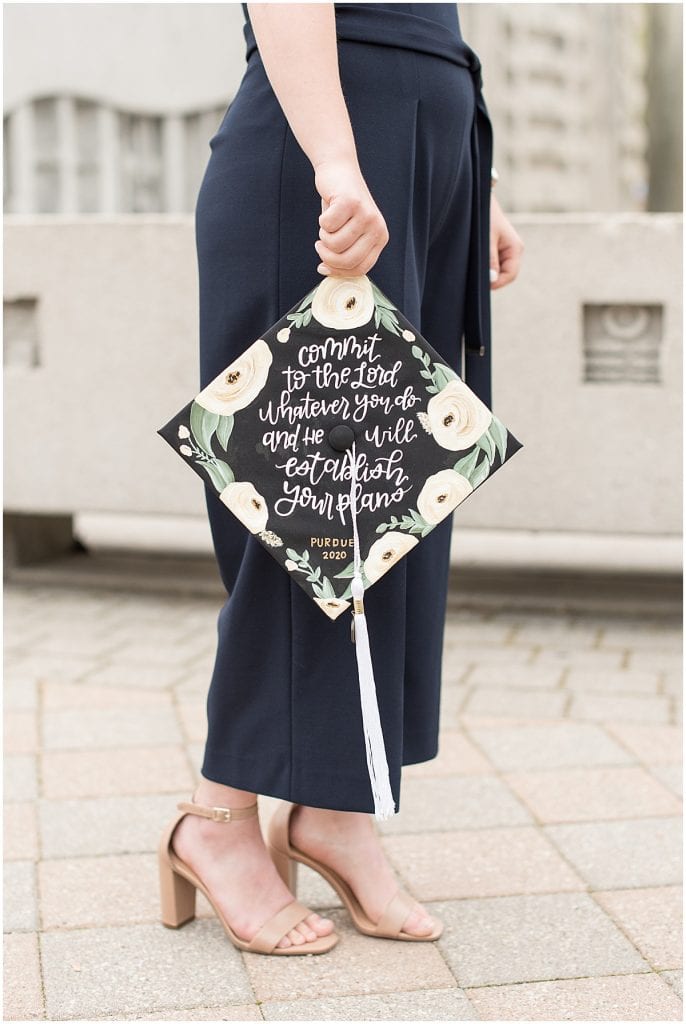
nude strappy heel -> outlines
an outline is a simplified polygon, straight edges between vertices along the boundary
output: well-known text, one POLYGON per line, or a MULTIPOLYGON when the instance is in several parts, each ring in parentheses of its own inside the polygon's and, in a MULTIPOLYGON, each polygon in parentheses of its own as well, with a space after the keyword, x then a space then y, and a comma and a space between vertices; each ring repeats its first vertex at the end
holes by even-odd
POLYGON ((311 909, 294 899, 265 922, 249 942, 238 937, 222 914, 202 881, 190 867, 177 856, 172 847, 172 838, 177 825, 187 813, 197 814, 217 822, 226 823, 257 815, 257 803, 238 809, 198 805, 191 796, 191 802, 182 801, 177 804, 179 811, 164 829, 158 848, 161 907, 161 923, 170 928, 178 928, 195 917, 196 890, 200 890, 211 904, 232 943, 239 949, 258 953, 278 955, 299 955, 325 953, 337 943, 339 936, 334 932, 300 944, 277 948, 277 944, 283 936, 311 913, 311 909))
POLYGON ((267 845, 273 861, 282 878, 295 896, 297 889, 297 863, 302 863, 317 871, 336 891, 345 905, 356 928, 365 935, 409 941, 433 941, 439 938, 443 931, 444 923, 440 922, 429 935, 416 935, 402 931, 402 926, 409 914, 415 907, 415 903, 406 891, 399 888, 387 904, 380 919, 376 924, 367 916, 349 884, 335 870, 310 856, 292 845, 289 835, 290 817, 297 804, 288 802, 281 802, 271 817, 267 830, 267 845))

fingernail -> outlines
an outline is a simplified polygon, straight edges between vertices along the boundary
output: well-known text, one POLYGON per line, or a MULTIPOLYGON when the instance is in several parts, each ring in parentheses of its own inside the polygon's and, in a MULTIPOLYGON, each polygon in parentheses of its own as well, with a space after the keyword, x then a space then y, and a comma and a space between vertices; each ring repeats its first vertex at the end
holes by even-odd
POLYGON ((489 273, 490 281, 493 282, 497 281, 499 275, 497 270, 493 268, 490 268, 489 273))

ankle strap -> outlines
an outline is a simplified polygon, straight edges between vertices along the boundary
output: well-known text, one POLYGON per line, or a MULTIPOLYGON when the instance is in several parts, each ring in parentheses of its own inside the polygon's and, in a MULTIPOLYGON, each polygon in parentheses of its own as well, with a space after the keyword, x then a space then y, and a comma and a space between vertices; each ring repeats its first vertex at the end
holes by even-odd
POLYGON ((182 801, 177 804, 177 808, 186 812, 195 814, 212 820, 218 822, 229 822, 236 820, 248 818, 257 814, 257 802, 243 808, 210 807, 198 804, 193 801, 182 801))

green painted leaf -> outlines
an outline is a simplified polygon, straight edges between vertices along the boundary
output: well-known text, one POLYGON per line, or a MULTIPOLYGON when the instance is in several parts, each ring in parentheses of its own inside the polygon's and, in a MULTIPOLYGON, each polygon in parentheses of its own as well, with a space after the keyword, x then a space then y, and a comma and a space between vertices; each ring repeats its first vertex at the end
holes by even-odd
POLYGON ((328 578, 324 577, 322 580, 322 596, 325 598, 335 598, 336 596, 333 586, 328 578))
POLYGON ((352 582, 346 588, 344 592, 340 596, 340 600, 344 600, 348 599, 352 597, 352 582))
POLYGON ((458 374, 448 365, 434 362, 435 369, 440 371, 445 378, 449 381, 458 379, 458 374))
POLYGON ((470 478, 470 482, 473 488, 475 488, 481 484, 490 474, 490 464, 487 458, 484 458, 478 466, 473 472, 470 478))
POLYGON ((489 430, 490 434, 494 440, 497 446, 501 461, 505 461, 505 457, 507 442, 507 432, 505 427, 497 417, 493 414, 489 430))
POLYGON ((206 452, 212 455, 211 438, 219 421, 219 414, 210 412, 202 407, 199 403, 193 401, 190 414, 190 427, 197 444, 206 452))
POLYGON ((232 470, 228 464, 220 460, 215 460, 214 465, 217 471, 224 480, 224 486, 235 481, 235 476, 232 470))
POLYGON ((300 561, 300 557, 298 553, 292 548, 286 548, 286 554, 288 558, 294 561, 300 561))
POLYGON ((395 308, 388 298, 384 295, 376 285, 372 283, 372 290, 375 301, 377 305, 393 310, 395 310, 395 308))
POLYGON ((334 578, 349 578, 353 577, 354 573, 354 560, 350 562, 345 568, 339 572, 334 574, 334 578))
POLYGON ((481 449, 475 446, 468 455, 464 457, 454 464, 453 469, 457 472, 463 475, 468 479, 470 479, 470 475, 474 468, 478 459, 479 455, 481 449))
POLYGON ((385 310, 382 310, 381 315, 381 320, 385 328, 394 334, 399 335, 398 324, 397 320, 389 313, 385 310))
POLYGON ((301 303, 298 307, 298 311, 304 310, 306 307, 311 306, 311 303, 319 285, 317 285, 305 297, 301 303))
POLYGON ((230 468, 226 463, 217 460, 213 462, 201 463, 202 467, 208 474, 213 485, 218 492, 222 491, 227 484, 233 482, 235 478, 230 468))
POLYGON ((442 364, 434 363, 434 371, 433 378, 436 385, 441 390, 454 379, 456 379, 456 375, 452 373, 450 367, 447 367, 442 364))
POLYGON ((220 416, 216 431, 217 438, 223 449, 226 451, 229 438, 231 434, 234 424, 234 415, 228 415, 226 416, 220 416))
POLYGON ((496 450, 495 442, 487 430, 476 442, 477 446, 485 451, 490 464, 493 462, 496 450))
POLYGON ((378 329, 380 321, 380 311, 378 307, 375 307, 374 319, 375 327, 376 328, 378 329))
POLYGON ((312 317, 312 311, 310 306, 303 315, 302 320, 301 326, 306 326, 311 321, 312 317))

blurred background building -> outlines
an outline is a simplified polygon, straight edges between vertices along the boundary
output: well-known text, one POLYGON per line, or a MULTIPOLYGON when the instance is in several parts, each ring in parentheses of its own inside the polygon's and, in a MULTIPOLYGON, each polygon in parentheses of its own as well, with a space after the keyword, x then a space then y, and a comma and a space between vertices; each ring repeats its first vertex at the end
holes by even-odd
MULTIPOLYGON (((10 4, 5 7, 5 81, 4 85, 5 211, 9 213, 50 213, 73 214, 179 212, 192 210, 207 156, 207 143, 238 86, 244 65, 243 13, 240 4, 10 4)), ((681 140, 675 127, 681 124, 681 4, 522 3, 502 4, 467 3, 458 5, 463 36, 482 58, 485 94, 494 123, 503 206, 512 211, 680 210, 681 206, 681 140)))
MULTIPOLYGON (((5 401, 5 522, 10 564, 53 551, 76 535, 89 545, 110 537, 133 546, 210 551, 202 489, 163 447, 155 429, 188 400, 197 378, 197 289, 193 227, 193 205, 210 152, 208 144, 237 88, 246 63, 240 3, 28 4, 4 5, 5 401), (15 437, 29 407, 33 428, 15 437)), ((531 565, 678 571, 681 561, 682 248, 682 4, 461 3, 458 7, 463 35, 482 60, 485 97, 493 118, 499 201, 526 242, 526 255, 518 282, 494 294, 494 400, 501 418, 526 445, 515 467, 498 481, 500 501, 477 493, 456 516, 456 556, 461 563, 499 560, 531 565)))

